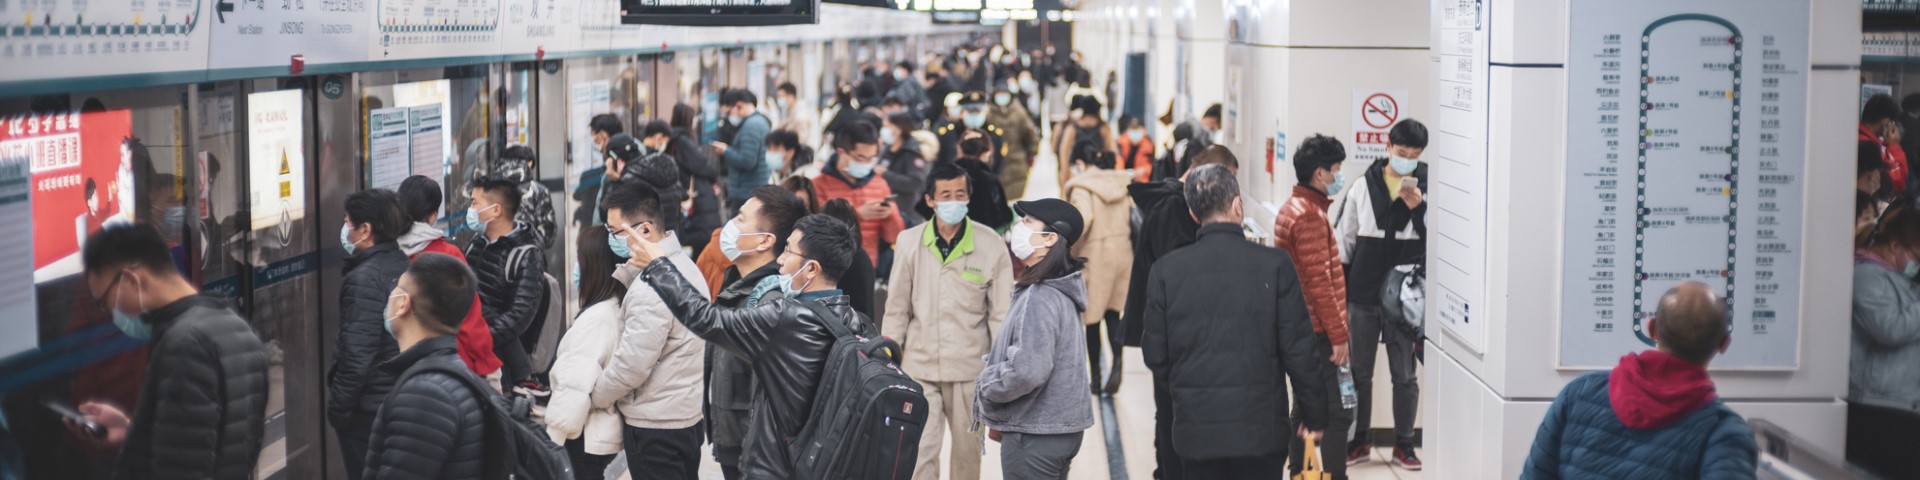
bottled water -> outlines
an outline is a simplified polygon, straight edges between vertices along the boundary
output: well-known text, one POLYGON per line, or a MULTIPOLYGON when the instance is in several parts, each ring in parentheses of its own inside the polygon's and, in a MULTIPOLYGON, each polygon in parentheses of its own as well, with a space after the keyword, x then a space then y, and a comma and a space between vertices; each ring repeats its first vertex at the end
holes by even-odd
POLYGON ((1356 408, 1358 403, 1357 393, 1355 388, 1354 379, 1350 367, 1346 365, 1340 365, 1338 377, 1341 400, 1344 409, 1351 410, 1356 408))

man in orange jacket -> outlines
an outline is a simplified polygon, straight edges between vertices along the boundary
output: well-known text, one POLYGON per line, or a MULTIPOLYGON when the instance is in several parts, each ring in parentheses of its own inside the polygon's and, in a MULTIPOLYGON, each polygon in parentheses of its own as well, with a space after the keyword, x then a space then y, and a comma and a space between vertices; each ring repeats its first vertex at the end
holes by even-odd
MULTIPOLYGON (((1325 396, 1329 416, 1324 438, 1319 445, 1323 468, 1336 480, 1345 480, 1346 431, 1353 415, 1343 404, 1338 373, 1348 362, 1348 342, 1345 275, 1327 212, 1332 194, 1341 190, 1345 183, 1340 171, 1347 154, 1338 139, 1316 134, 1302 143, 1294 154, 1294 166, 1298 182, 1276 218, 1274 236, 1276 246, 1288 252, 1300 279, 1315 334, 1315 347, 1325 346, 1323 352, 1332 364, 1319 369, 1320 378, 1309 379, 1331 394, 1325 396)), ((1299 441, 1290 445, 1291 468, 1298 474, 1305 454, 1299 441)), ((1294 422, 1296 429, 1305 424, 1297 415, 1294 422)))

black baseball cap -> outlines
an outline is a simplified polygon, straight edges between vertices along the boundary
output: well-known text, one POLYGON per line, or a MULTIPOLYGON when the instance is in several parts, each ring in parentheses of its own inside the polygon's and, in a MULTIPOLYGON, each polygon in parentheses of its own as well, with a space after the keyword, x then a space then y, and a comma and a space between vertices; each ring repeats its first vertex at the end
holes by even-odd
POLYGON ((642 144, 631 135, 622 133, 611 137, 606 146, 607 153, 612 156, 625 162, 631 162, 642 157, 642 144))
POLYGON ((1015 202, 1013 206, 1016 213, 1023 216, 1031 216, 1044 222, 1049 230, 1062 236, 1066 241, 1067 247, 1075 244, 1084 229, 1084 218, 1076 208, 1067 202, 1059 199, 1048 198, 1036 200, 1015 202))

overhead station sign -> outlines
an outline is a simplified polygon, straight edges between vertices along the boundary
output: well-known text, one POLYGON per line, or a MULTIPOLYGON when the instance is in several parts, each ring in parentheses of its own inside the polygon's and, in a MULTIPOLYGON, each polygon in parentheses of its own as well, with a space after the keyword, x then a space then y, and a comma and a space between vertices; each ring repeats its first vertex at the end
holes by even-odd
POLYGON ((621 0, 621 23, 630 25, 637 24, 694 26, 755 26, 813 24, 818 22, 819 0, 621 0))
POLYGON ((1059 0, 901 0, 897 5, 899 9, 929 12, 935 24, 966 24, 1001 25, 1011 21, 1074 21, 1075 15, 1074 11, 1064 9, 1059 0))

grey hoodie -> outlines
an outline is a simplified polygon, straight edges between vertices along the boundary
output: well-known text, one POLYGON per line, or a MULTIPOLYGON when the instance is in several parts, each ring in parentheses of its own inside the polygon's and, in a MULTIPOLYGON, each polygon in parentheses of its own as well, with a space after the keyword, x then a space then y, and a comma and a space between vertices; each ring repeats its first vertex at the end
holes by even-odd
POLYGON ((410 230, 395 240, 402 251, 410 258, 419 253, 430 243, 434 240, 444 238, 445 232, 434 226, 423 222, 414 222, 410 230))
POLYGON ((1081 272, 1068 275, 1014 290, 1002 336, 996 338, 985 360, 986 365, 976 381, 976 420, 998 430, 1028 434, 1051 435, 1079 432, 1091 427, 1094 422, 1087 386, 1089 378, 1085 341, 1080 316, 1086 305, 1086 290, 1081 272))
POLYGON ((1865 256, 1857 256, 1854 275, 1851 358, 1849 401, 1920 413, 1920 290, 1916 290, 1913 281, 1892 267, 1865 256))

